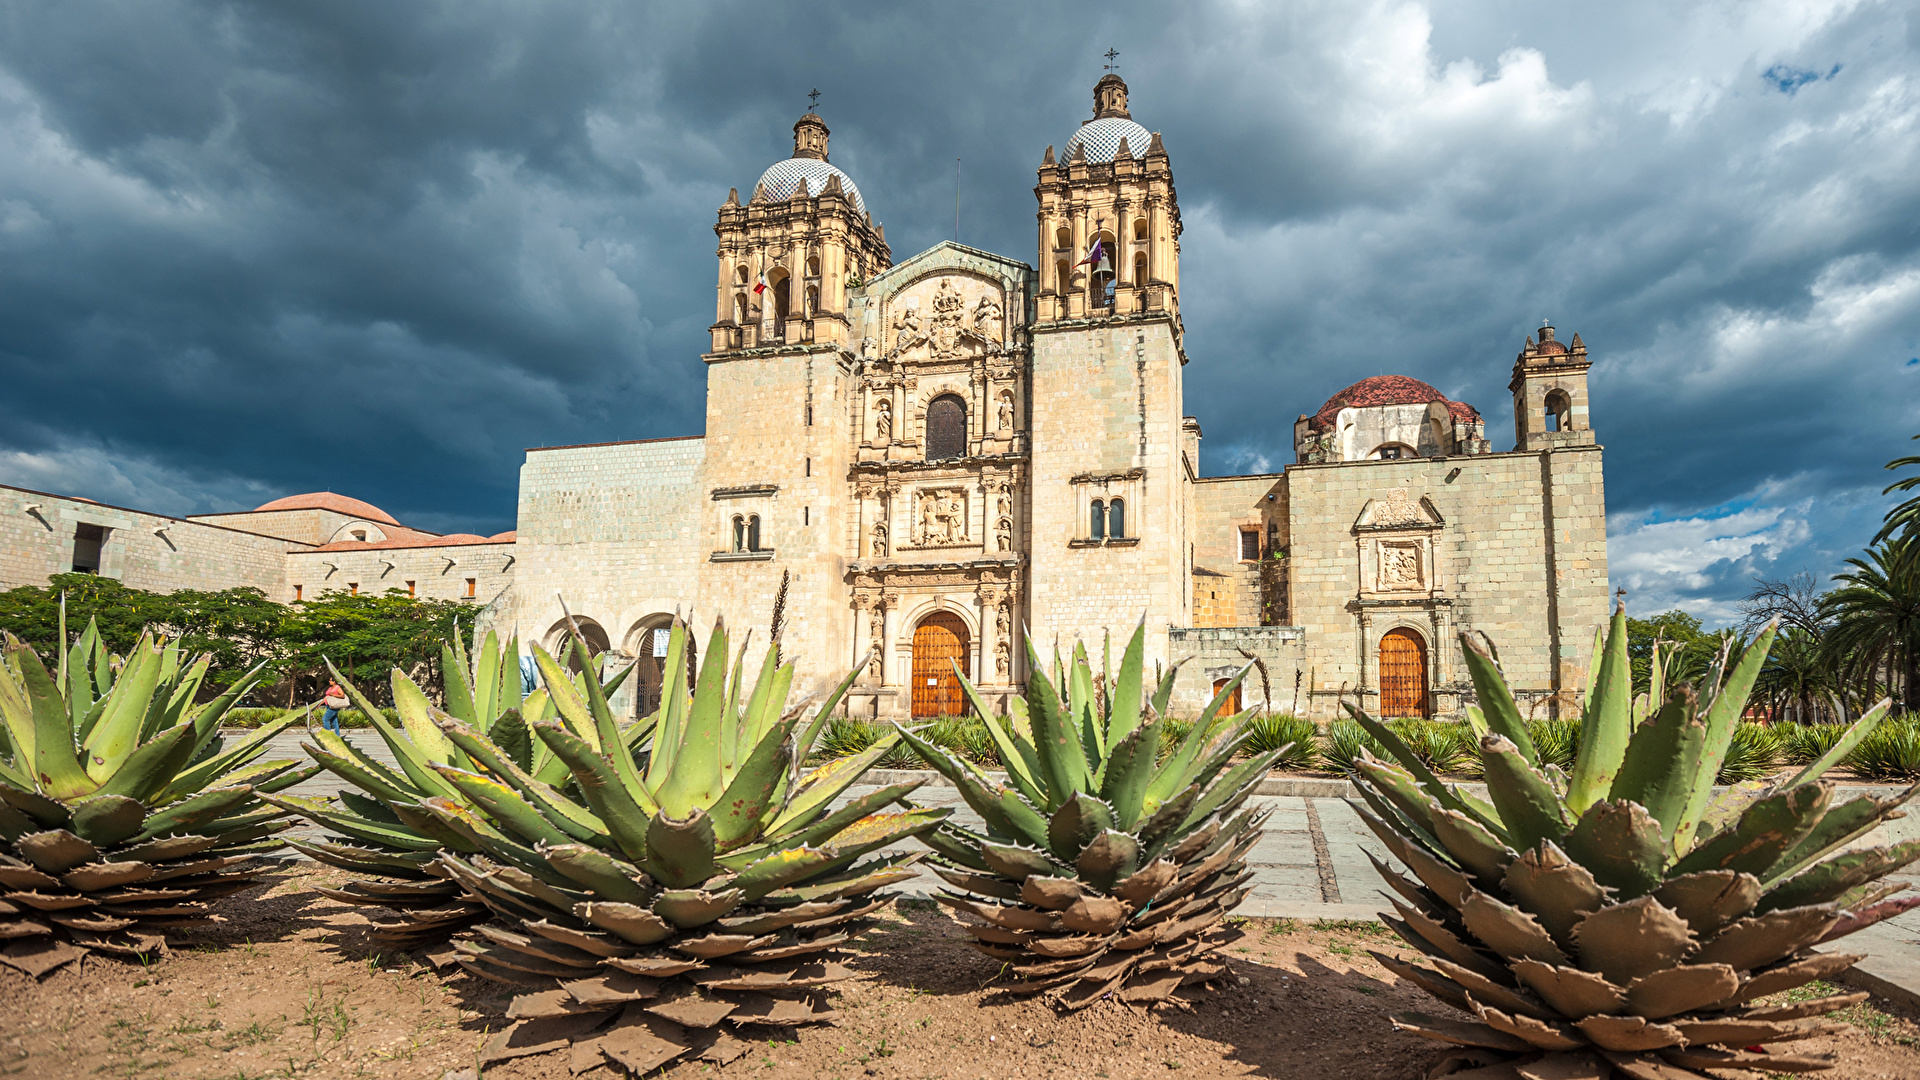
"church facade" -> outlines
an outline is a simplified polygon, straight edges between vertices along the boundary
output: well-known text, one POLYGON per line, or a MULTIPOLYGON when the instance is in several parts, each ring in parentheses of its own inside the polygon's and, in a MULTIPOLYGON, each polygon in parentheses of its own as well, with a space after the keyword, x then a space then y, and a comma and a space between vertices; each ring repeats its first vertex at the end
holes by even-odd
MULTIPOLYGON (((1231 672, 1258 658, 1239 702, 1325 718, 1345 699, 1394 715, 1451 715, 1471 693, 1455 639, 1463 628, 1489 632, 1511 680, 1542 717, 1572 708, 1584 685, 1584 660, 1608 607, 1602 454, 1589 420, 1584 342, 1530 337, 1512 367, 1516 446, 1496 453, 1478 411, 1412 378, 1363 378, 1293 424, 1296 464, 1269 476, 1202 477, 1200 425, 1182 400, 1187 357, 1180 307, 1180 209, 1164 141, 1131 118, 1126 83, 1110 74, 1096 86, 1094 115, 1039 166, 1033 263, 947 242, 897 263, 854 180, 829 162, 829 129, 811 112, 795 124, 794 156, 767 169, 744 202, 735 191, 721 208, 703 435, 530 450, 520 473, 517 530, 498 537, 439 538, 365 515, 291 527, 289 502, 341 517, 341 505, 302 495, 247 513, 181 520, 175 534, 215 528, 282 543, 278 570, 262 560, 261 588, 286 601, 364 579, 379 588, 403 558, 484 567, 484 589, 458 574, 485 622, 552 644, 565 629, 562 600, 594 647, 642 660, 623 708, 650 709, 663 679, 664 629, 677 613, 703 635, 717 618, 764 636, 779 609, 782 648, 801 663, 800 687, 823 693, 852 667, 862 668, 847 707, 856 715, 897 718, 966 712, 952 669, 957 664, 996 706, 1026 685, 1028 636, 1044 657, 1083 641, 1097 658, 1109 630, 1121 643, 1144 618, 1150 663, 1182 664, 1173 711, 1197 714, 1231 672)), ((55 565, 65 533, 51 526, 0 531, 0 543, 48 546, 55 565)), ((50 572, 0 561, 7 584, 50 572)), ((0 488, 4 500, 59 498, 0 488)))

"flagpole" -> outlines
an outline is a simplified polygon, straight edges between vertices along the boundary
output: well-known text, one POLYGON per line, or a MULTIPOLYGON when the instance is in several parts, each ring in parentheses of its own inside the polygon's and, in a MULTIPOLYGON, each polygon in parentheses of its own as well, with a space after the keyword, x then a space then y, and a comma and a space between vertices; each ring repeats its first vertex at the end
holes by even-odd
POLYGON ((956 157, 955 211, 954 232, 954 242, 958 244, 959 230, 960 198, 960 171, 961 159, 956 157))

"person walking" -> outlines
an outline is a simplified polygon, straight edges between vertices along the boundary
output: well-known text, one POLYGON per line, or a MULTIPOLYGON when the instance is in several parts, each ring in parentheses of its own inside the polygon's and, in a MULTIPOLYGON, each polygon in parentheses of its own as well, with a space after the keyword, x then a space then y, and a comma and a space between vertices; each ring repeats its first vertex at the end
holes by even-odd
POLYGON ((329 681, 322 703, 324 707, 322 717, 323 726, 328 730, 338 733, 341 729, 339 718, 340 712, 348 706, 349 702, 337 681, 329 681))

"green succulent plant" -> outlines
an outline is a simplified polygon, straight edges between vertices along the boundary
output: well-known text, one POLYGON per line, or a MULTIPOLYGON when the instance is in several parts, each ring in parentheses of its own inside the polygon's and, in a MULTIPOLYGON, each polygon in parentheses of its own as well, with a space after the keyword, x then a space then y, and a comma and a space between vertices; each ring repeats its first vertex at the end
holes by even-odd
POLYGON ((1819 777, 1868 735, 1886 712, 1884 702, 1819 759, 1777 783, 1749 782, 1716 793, 1713 785, 1776 630, 1769 628, 1736 657, 1729 642, 1696 684, 1671 683, 1659 669, 1644 705, 1633 701, 1624 609, 1618 610, 1591 670, 1577 755, 1569 773, 1541 761, 1490 644, 1481 634, 1461 637, 1487 731, 1480 743, 1489 801, 1437 780, 1386 724, 1351 710, 1394 761, 1362 756, 1356 776, 1361 815, 1412 877, 1375 860, 1400 916, 1389 925, 1424 958, 1412 964, 1376 953, 1384 965, 1475 1020, 1400 1013, 1396 1026, 1454 1047, 1434 1072, 1486 1067, 1486 1074, 1681 1079, 1724 1067, 1795 1073, 1832 1066, 1832 1055, 1795 1054, 1789 1043, 1839 1030, 1824 1014, 1865 997, 1858 993, 1776 1005, 1761 999, 1840 973, 1861 957, 1813 949, 1920 903, 1879 879, 1920 856, 1920 841, 1873 849, 1852 846, 1916 793, 1833 802, 1833 786, 1819 777))
MULTIPOLYGON (((1097 683, 1084 648, 1076 645, 1070 667, 1057 660, 1050 680, 1032 649, 1025 711, 1031 738, 997 724, 987 725, 1008 768, 1006 785, 908 729, 901 734, 929 765, 950 779, 985 823, 985 834, 946 824, 925 839, 942 858, 934 871, 955 889, 938 900, 977 921, 963 922, 981 952, 1012 964, 1016 993, 1056 992, 1069 1010, 1086 1006, 1113 991, 1134 1002, 1163 1002, 1183 984, 1214 977, 1224 969, 1210 954, 1238 934, 1220 925, 1247 890, 1246 853, 1258 839, 1265 812, 1241 808, 1259 779, 1290 747, 1284 744, 1236 763, 1234 757, 1248 735, 1251 709, 1216 729, 1215 719, 1252 664, 1228 681, 1170 756, 1159 752, 1176 671, 1166 671, 1146 703, 1143 623, 1126 646, 1117 673, 1108 665, 1097 683)), ((961 684, 980 715, 992 715, 962 672, 961 684)))
MULTIPOLYGON (((565 762, 532 737, 530 725, 556 716, 580 737, 598 738, 584 705, 586 680, 603 678, 602 656, 574 672, 560 671, 557 680, 523 695, 518 639, 487 632, 470 657, 458 638, 441 646, 446 709, 436 708, 417 684, 396 667, 390 681, 398 726, 329 661, 329 671, 367 717, 392 754, 397 766, 383 764, 334 731, 310 727, 304 748, 318 764, 355 787, 339 792, 337 802, 292 795, 277 796, 275 804, 327 829, 331 835, 315 840, 290 839, 288 845, 319 862, 369 876, 318 892, 342 902, 386 908, 395 916, 375 921, 369 938, 388 949, 423 949, 438 966, 451 966, 455 955, 444 944, 453 934, 488 918, 489 910, 435 864, 442 847, 471 853, 482 850, 421 807, 429 797, 464 798, 459 788, 434 773, 435 766, 471 766, 470 759, 439 731, 440 721, 454 719, 528 760, 532 777, 545 784, 563 783, 569 776, 565 762), (556 704, 551 685, 569 687, 556 704)), ((658 715, 624 725, 619 736, 631 750, 643 744, 658 715)), ((602 697, 613 695, 632 670, 631 664, 600 684, 602 697)))
MULTIPOLYGON (((250 670, 211 702, 195 705, 211 657, 188 658, 153 633, 143 633, 126 658, 111 657, 91 621, 50 672, 32 649, 8 634, 0 672, 0 936, 9 940, 0 960, 38 978, 92 950, 142 958, 163 950, 168 931, 213 921, 209 902, 249 887, 268 866, 256 857, 282 844, 273 834, 289 826, 280 810, 261 804, 260 794, 299 782, 317 771, 293 760, 257 762, 273 735, 301 719, 296 710, 227 747, 218 729, 222 716, 258 681, 265 665, 250 670)), ((67 640, 63 608, 59 638, 67 640)))
MULTIPOLYGON (((799 765, 854 678, 850 674, 810 721, 786 701, 795 670, 770 646, 754 681, 746 683, 744 646, 730 674, 727 631, 716 622, 693 689, 670 678, 648 753, 639 753, 618 726, 596 679, 574 684, 552 656, 533 650, 558 717, 526 724, 532 738, 507 739, 446 715, 435 716, 449 761, 420 761, 421 778, 447 789, 417 804, 435 828, 461 841, 443 845, 434 864, 495 916, 455 943, 459 963, 477 976, 530 989, 508 1008, 515 1023, 481 1051, 487 1062, 571 1041, 576 1071, 605 1064, 639 1074, 692 1054, 724 1064, 749 1046, 722 1026, 805 1024, 833 1016, 816 989, 852 975, 836 958, 889 900, 877 890, 916 875, 921 852, 878 854, 882 849, 938 826, 947 810, 889 809, 919 784, 897 784, 833 805, 895 741, 889 736, 857 754, 803 773, 799 765)), ((668 670, 685 657, 686 627, 677 620, 670 634, 668 670)), ((575 659, 586 663, 586 647, 575 640, 575 659)))

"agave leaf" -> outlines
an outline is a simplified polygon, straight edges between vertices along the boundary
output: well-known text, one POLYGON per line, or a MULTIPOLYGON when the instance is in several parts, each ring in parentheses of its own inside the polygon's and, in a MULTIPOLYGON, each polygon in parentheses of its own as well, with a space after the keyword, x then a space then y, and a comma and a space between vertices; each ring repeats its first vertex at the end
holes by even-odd
POLYGON ((1628 986, 1636 979, 1676 965, 1692 951, 1695 943, 1686 920, 1648 895, 1600 909, 1584 918, 1573 930, 1582 969, 1597 972, 1616 985, 1628 986))
POLYGON ((256 728, 232 747, 208 759, 166 778, 165 785, 151 801, 165 802, 184 797, 221 780, 234 770, 255 759, 269 749, 273 738, 302 719, 303 713, 291 711, 256 728))
POLYGON ((401 669, 395 668, 390 680, 395 709, 401 720, 402 728, 429 764, 450 764, 460 768, 468 768, 471 764, 440 730, 434 714, 439 711, 433 707, 419 687, 401 669))
POLYGON ((830 761, 805 774, 785 801, 783 810, 765 827, 769 833, 777 834, 812 818, 814 814, 862 778, 873 763, 893 748, 897 741, 897 735, 890 734, 880 739, 859 754, 830 761))
POLYGON ((1144 614, 1123 653, 1117 677, 1109 677, 1106 684, 1110 689, 1110 713, 1105 734, 1106 746, 1115 747, 1140 726, 1143 698, 1144 640, 1144 614))
POLYGON ((1455 861, 1481 879, 1485 887, 1494 887, 1517 856, 1501 840, 1468 816, 1454 811, 1440 810, 1433 815, 1433 833, 1455 861))
POLYGON ((1724 684, 1708 705, 1705 721, 1705 736, 1698 766, 1699 778, 1673 831, 1673 849, 1677 854, 1691 849, 1693 837, 1712 797, 1712 779, 1717 776, 1724 761, 1740 718, 1744 714, 1749 696, 1777 634, 1778 622, 1775 618, 1745 650, 1724 684))
POLYGON ((422 802, 419 807, 453 831, 469 840, 489 856, 512 867, 520 869, 549 884, 564 886, 571 884, 571 880, 550 866, 535 849, 505 834, 487 822, 466 803, 451 798, 433 797, 422 802))
MULTIPOLYGON (((1140 820, 1148 789, 1156 766, 1163 724, 1156 718, 1140 724, 1135 724, 1129 731, 1115 737, 1111 754, 1102 769, 1101 797, 1113 806, 1115 821, 1122 830, 1131 830, 1140 820)), ((1126 681, 1127 663, 1138 663, 1123 658, 1122 683, 1126 681)), ((1139 688, 1136 678, 1133 696, 1137 700, 1139 688)), ((988 728, 998 727, 989 719, 988 728)), ((1129 646, 1128 657, 1132 657, 1133 649, 1129 646)))
POLYGON ((750 901, 758 900, 778 889, 813 876, 836 860, 832 852, 812 847, 800 846, 771 853, 742 869, 734 880, 735 887, 750 901))
POLYGON ((418 789, 429 796, 458 797, 458 791, 432 771, 427 757, 410 738, 395 729, 376 705, 349 680, 342 675, 330 659, 325 659, 328 669, 334 680, 347 691, 349 697, 375 728, 394 755, 396 762, 418 789))
POLYGON ((1871 831, 1883 821, 1898 815, 1898 809, 1920 793, 1920 784, 1916 784, 1885 800, 1868 795, 1852 799, 1831 808, 1815 827, 1766 872, 1765 885, 1770 885, 1803 869, 1815 860, 1871 831))
POLYGON ((357 749, 336 733, 323 729, 308 732, 322 746, 302 745, 310 756, 341 777, 384 800, 410 802, 423 796, 402 776, 357 749))
POLYGON ((1833 857, 1774 886, 1760 900, 1756 913, 1821 904, 1838 898, 1857 886, 1896 872, 1920 858, 1920 839, 1890 846, 1857 850, 1833 857))
POLYGON ((1072 862, 1090 842, 1112 827, 1115 816, 1113 808, 1099 799, 1084 793, 1076 793, 1055 812, 1048 823, 1047 848, 1058 858, 1065 862, 1072 862))
POLYGON ((1219 689, 1176 750, 1162 766, 1149 786, 1146 803, 1151 806, 1164 802, 1176 792, 1194 783, 1192 775, 1198 768, 1202 752, 1207 748, 1214 721, 1220 709, 1230 699, 1253 666, 1249 661, 1219 689))
POLYGON ((1126 833, 1108 830, 1099 835, 1080 852, 1074 864, 1081 878, 1103 892, 1110 892, 1118 881, 1133 873, 1139 863, 1140 849, 1134 837, 1126 833))
POLYGON ((554 788, 532 777, 503 755, 502 749, 471 728, 455 720, 442 720, 441 727, 451 741, 480 766, 509 785, 550 823, 573 839, 604 847, 612 846, 612 841, 600 819, 587 808, 573 802, 554 788))
POLYGON ((1662 1020, 1684 1013, 1717 1005, 1733 996, 1739 988, 1739 975, 1730 967, 1720 964, 1676 966, 1654 971, 1632 983, 1627 992, 1628 1009, 1634 1014, 1652 1020, 1662 1020))
POLYGON ((1628 900, 1649 893, 1660 885, 1666 845, 1659 825, 1641 805, 1632 802, 1604 800, 1590 806, 1563 842, 1567 854, 1591 873, 1600 884, 1616 890, 1628 900))
MULTIPOLYGON (((115 684, 115 692, 108 695, 108 704, 98 723, 86 739, 84 768, 95 783, 104 783, 116 771, 137 746, 141 731, 160 679, 164 650, 157 646, 149 633, 144 632, 130 653, 115 684)), ((64 722, 65 706, 58 705, 64 722)))
POLYGON ((83 768, 77 755, 65 705, 51 676, 30 648, 21 645, 10 652, 20 665, 21 684, 33 721, 32 741, 22 743, 34 747, 33 766, 41 791, 52 798, 70 800, 92 793, 99 785, 83 768))
POLYGON ((1077 731, 1081 748, 1086 757, 1090 774, 1092 763, 1104 759, 1106 752, 1104 725, 1100 722, 1093 679, 1084 642, 1076 640, 1071 663, 1065 678, 1069 694, 1068 710, 1069 720, 1077 731))
POLYGON ((1676 912, 1685 920, 1696 935, 1704 939, 1718 932, 1722 927, 1752 911, 1761 893, 1760 882, 1753 875, 1727 870, 1712 870, 1669 877, 1652 896, 1676 912))
POLYGON ((1670 873, 1676 875, 1722 868, 1761 876, 1812 830, 1824 814, 1831 795, 1831 785, 1823 782, 1789 788, 1755 801, 1740 817, 1738 824, 1695 848, 1672 866, 1670 873))
POLYGON ((143 830, 128 840, 134 843, 185 830, 215 819, 253 794, 253 789, 244 785, 212 789, 170 805, 150 815, 143 824, 143 830))
POLYGON ((1153 715, 1164 719, 1167 715, 1167 710, 1179 670, 1186 663, 1188 658, 1182 658, 1173 663, 1164 673, 1160 674, 1159 682, 1154 692, 1150 706, 1153 715))
POLYGON ((1737 921, 1703 944, 1691 960, 1698 964, 1724 963, 1738 971, 1747 971, 1789 957, 1820 939, 1842 917, 1837 905, 1824 904, 1776 910, 1737 921))
POLYGON ((916 780, 879 789, 851 800, 845 805, 814 821, 791 823, 784 831, 763 833, 760 843, 728 852, 718 857, 717 863, 724 870, 737 871, 775 851, 787 848, 813 845, 832 837, 848 825, 902 799, 926 782, 916 780))
MULTIPOLYGON (((1624 604, 1616 605, 1593 691, 1588 695, 1583 714, 1580 747, 1569 782, 1567 803, 1571 814, 1580 815, 1609 793, 1626 754, 1633 724, 1631 713, 1632 694, 1627 623, 1624 604)), ((1656 689, 1657 700, 1665 699, 1656 689)))
MULTIPOLYGON (((779 809, 773 800, 791 757, 789 738, 799 719, 797 713, 788 716, 761 736, 713 808, 713 827, 717 843, 724 851, 748 843, 759 837, 768 814, 779 809)), ((761 679, 771 681, 764 671, 761 679)))
POLYGON ((1883 700, 1851 726, 1843 736, 1822 756, 1806 766, 1785 783, 1787 788, 1814 781, 1853 752, 1872 732, 1887 715, 1892 701, 1888 698, 1883 700))
POLYGON ((193 728, 189 725, 181 725, 168 730, 136 749, 124 759, 124 763, 101 784, 95 795, 120 796, 139 801, 147 800, 166 785, 187 762, 193 753, 193 728))
POLYGON ((1543 841, 1560 841, 1570 829, 1564 815, 1564 806, 1548 779, 1532 765, 1517 747, 1502 736, 1489 734, 1480 741, 1481 757, 1486 773, 1488 792, 1512 843, 1523 851, 1534 848, 1543 841))
POLYGON ((1624 1008, 1623 988, 1614 985, 1598 974, 1563 965, 1555 965, 1532 960, 1520 960, 1512 965, 1513 972, 1523 984, 1537 994, 1563 1016, 1576 1017, 1613 1014, 1624 1008))
POLYGON ((1461 633, 1462 655, 1471 676, 1480 707, 1477 711, 1485 729, 1506 738, 1529 765, 1537 767, 1541 764, 1513 694, 1500 670, 1492 643, 1483 632, 1471 631, 1461 633))
POLYGON ((625 744, 596 674, 588 674, 590 657, 584 640, 576 637, 573 643, 576 661, 581 665, 583 676, 582 682, 586 704, 594 726, 594 734, 601 752, 611 763, 615 773, 635 803, 650 812, 653 801, 642 781, 631 754, 626 752, 625 744))
POLYGON ((503 754, 521 770, 531 770, 533 766, 533 754, 534 742, 531 731, 517 708, 509 707, 500 712, 482 732, 503 754))
POLYGON ((1509 961, 1531 959, 1547 964, 1566 966, 1569 962, 1544 928, 1528 913, 1477 890, 1470 890, 1458 909, 1462 921, 1475 938, 1509 961))
POLYGON ((543 722, 534 726, 535 733, 570 769, 577 787, 598 818, 604 823, 615 844, 631 859, 642 862, 646 857, 650 818, 634 800, 606 762, 582 739, 557 722, 543 722))
POLYGON ((263 661, 245 672, 212 701, 187 711, 195 730, 195 750, 196 754, 218 735, 220 723, 235 704, 248 692, 256 686, 265 673, 268 661, 263 661))
MULTIPOLYGON (((476 726, 483 733, 491 733, 494 722, 508 708, 501 699, 501 675, 504 665, 497 634, 489 628, 483 641, 477 643, 477 649, 473 657, 472 708, 476 726)), ((461 669, 464 678, 465 665, 461 669)))
POLYGON ((1675 832, 1697 790, 1709 791, 1714 775, 1699 768, 1708 728, 1696 716, 1697 701, 1692 687, 1676 685, 1662 708, 1654 717, 1634 730, 1608 796, 1612 800, 1637 802, 1659 823, 1669 850, 1674 846, 1675 832))
POLYGON ((456 653, 457 635, 454 644, 443 643, 441 647, 441 666, 442 680, 445 691, 445 711, 454 718, 470 725, 483 726, 491 717, 480 714, 474 686, 469 681, 469 669, 462 656, 456 653))
POLYGON ((1213 783, 1194 804, 1182 825, 1182 829, 1195 827, 1206 818, 1245 797, 1272 767, 1286 747, 1280 747, 1266 753, 1253 756, 1238 764, 1213 783))
POLYGON ((484 810, 516 838, 530 846, 544 844, 557 845, 568 844, 574 839, 553 825, 513 789, 496 780, 450 766, 435 764, 434 769, 461 790, 467 799, 484 810))
POLYGON ((1018 838, 1038 846, 1047 843, 1047 822, 1034 811, 1030 822, 1018 810, 1024 803, 1011 804, 1015 815, 1009 816, 1009 806, 1001 796, 1015 793, 1000 785, 990 785, 964 762, 944 749, 933 745, 915 733, 895 725, 899 735, 933 768, 954 783, 968 806, 981 816, 991 831, 1010 838, 1018 838))
MULTIPOLYGON (((1448 809, 1477 816, 1481 815, 1461 799, 1457 791, 1442 782, 1419 758, 1391 728, 1351 703, 1343 703, 1350 716, 1371 736, 1442 806, 1448 809)), ((1482 817, 1481 824, 1504 835, 1504 828, 1499 820, 1482 817)))
POLYGON ((1355 761, 1355 767, 1370 783, 1357 786, 1363 791, 1371 788, 1392 803, 1394 807, 1429 835, 1433 833, 1433 816, 1444 808, 1404 769, 1379 761, 1363 748, 1361 757, 1355 761))
POLYGON ((675 819, 663 810, 649 825, 646 838, 646 857, 642 864, 650 876, 670 888, 682 888, 699 884, 711 878, 715 871, 715 841, 712 823, 703 809, 694 807, 685 818, 675 819))
MULTIPOLYGON (((0 660, 0 718, 4 720, 12 746, 10 757, 28 774, 27 788, 35 787, 31 775, 35 758, 36 725, 34 712, 25 689, 16 678, 14 665, 4 661, 14 659, 10 648, 5 660, 0 660)), ((71 730, 63 716, 60 728, 70 745, 72 741, 71 730)))
POLYGON ((597 896, 623 903, 646 904, 650 898, 649 890, 631 876, 630 866, 589 845, 581 844, 555 844, 536 847, 536 851, 557 871, 597 896))
POLYGON ((1507 867, 1502 879, 1505 890, 1538 919, 1564 951, 1573 951, 1573 929, 1584 917, 1601 908, 1606 902, 1605 892, 1587 869, 1571 861, 1555 843, 1543 840, 1537 847, 1525 851, 1507 867))
POLYGON ((137 798, 114 794, 98 794, 74 805, 71 830, 83 839, 97 846, 108 847, 115 845, 140 832, 147 808, 137 798))
POLYGON ((1030 662, 1030 674, 1026 696, 1029 708, 1029 717, 1036 753, 1039 758, 1051 805, 1057 805, 1075 792, 1087 790, 1091 785, 1086 756, 1081 745, 1077 722, 1067 712, 1052 683, 1043 673, 1040 659, 1029 638, 1027 645, 1030 662))
POLYGON ((1059 875, 1061 864, 1050 858, 1043 849, 1016 844, 1003 844, 989 841, 980 844, 980 854, 992 870, 1000 876, 1020 881, 1035 875, 1050 877, 1059 875))
POLYGON ((716 619, 686 722, 680 733, 672 770, 662 778, 653 793, 663 812, 683 821, 694 809, 712 805, 721 793, 720 743, 722 715, 726 706, 728 642, 723 623, 716 619))
POLYGON ((1484 713, 1477 705, 1468 704, 1463 707, 1462 711, 1469 729, 1476 743, 1483 742, 1491 730, 1484 713))
POLYGON ((1031 803, 1043 806, 1048 802, 1040 777, 1040 765, 1034 748, 1016 733, 1005 730, 994 718, 994 713, 980 696, 975 686, 955 661, 952 666, 963 690, 977 715, 981 718, 993 741, 1010 780, 1031 803))

